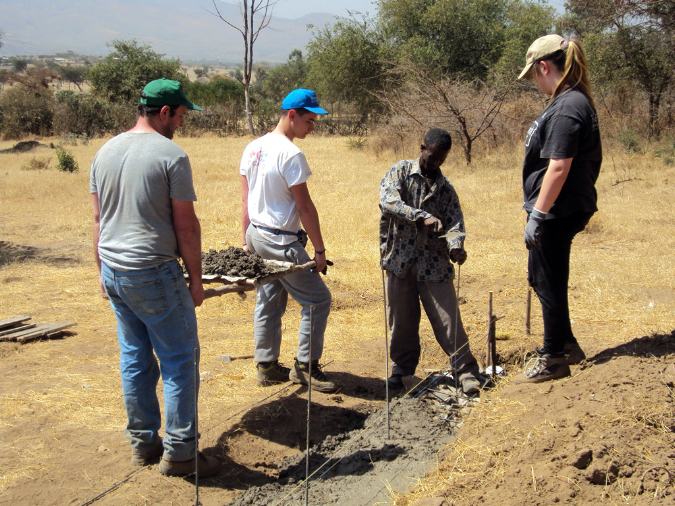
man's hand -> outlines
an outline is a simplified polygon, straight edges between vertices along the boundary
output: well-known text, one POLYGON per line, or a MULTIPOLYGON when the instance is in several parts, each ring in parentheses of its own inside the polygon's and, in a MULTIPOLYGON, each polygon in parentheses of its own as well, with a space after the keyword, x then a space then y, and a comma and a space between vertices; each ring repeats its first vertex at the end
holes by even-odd
POLYGON ((432 232, 436 233, 440 233, 443 229, 443 225, 441 221, 434 217, 432 216, 424 220, 424 225, 431 228, 432 232))
POLYGON ((463 249, 457 248, 453 248, 450 252, 450 258, 451 260, 459 265, 461 265, 465 262, 467 258, 467 254, 465 250, 463 249))
POLYGON ((103 299, 109 300, 109 298, 106 291, 105 291, 103 279, 101 274, 99 274, 99 283, 101 291, 101 295, 103 299))
POLYGON ((323 253, 319 254, 315 254, 314 260, 316 263, 315 271, 318 272, 322 272, 327 269, 327 262, 326 258, 325 251, 323 253))
POLYGON ((189 285, 189 290, 195 306, 196 307, 200 306, 203 302, 205 298, 204 295, 204 291, 203 284, 191 281, 189 285))
POLYGON ((247 244, 244 244, 242 247, 243 251, 248 253, 249 252, 250 252, 249 248, 247 244))
POLYGON ((541 224, 545 219, 547 214, 540 211, 535 208, 533 208, 525 228, 524 237, 524 241, 527 248, 529 250, 533 248, 541 249, 541 235, 542 231, 541 224))

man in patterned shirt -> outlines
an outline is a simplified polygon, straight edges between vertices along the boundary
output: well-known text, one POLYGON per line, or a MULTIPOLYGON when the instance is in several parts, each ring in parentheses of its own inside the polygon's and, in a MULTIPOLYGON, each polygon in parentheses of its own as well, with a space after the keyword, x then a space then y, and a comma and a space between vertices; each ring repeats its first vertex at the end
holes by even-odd
POLYGON ((454 272, 452 262, 463 264, 467 257, 460 234, 464 232, 463 216, 458 197, 451 183, 439 170, 451 149, 451 137, 444 129, 431 129, 425 136, 419 159, 399 161, 387 173, 380 184, 380 206, 382 213, 380 224, 381 267, 386 271, 387 304, 391 334, 390 351, 392 362, 392 373, 388 381, 390 389, 403 388, 402 376, 414 375, 421 353, 419 329, 421 315, 420 300, 431 323, 435 336, 443 351, 451 357, 451 364, 466 394, 479 392, 478 365, 470 350, 467 336, 459 315, 456 295, 453 284, 454 272))

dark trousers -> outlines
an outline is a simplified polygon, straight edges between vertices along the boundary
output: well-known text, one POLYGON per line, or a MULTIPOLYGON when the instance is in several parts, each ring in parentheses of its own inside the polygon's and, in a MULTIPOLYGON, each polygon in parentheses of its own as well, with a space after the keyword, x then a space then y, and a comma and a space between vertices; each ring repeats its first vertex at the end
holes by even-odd
POLYGON ((420 300, 429 319, 436 339, 445 353, 451 357, 450 363, 454 372, 459 380, 478 374, 478 365, 470 350, 469 342, 457 308, 457 300, 453 282, 427 282, 418 280, 416 264, 414 264, 402 278, 386 270, 386 283, 389 324, 391 330, 390 353, 392 361, 392 374, 413 375, 419 362, 421 351, 419 328, 421 317, 420 300), (458 329, 455 337, 455 325, 458 329))
POLYGON ((542 223, 541 250, 533 249, 529 250, 528 267, 528 280, 541 302, 544 327, 544 352, 550 355, 558 355, 562 353, 566 343, 577 343, 571 328, 569 313, 568 294, 569 268, 571 245, 576 234, 583 230, 594 213, 576 213, 566 217, 546 220, 542 223))

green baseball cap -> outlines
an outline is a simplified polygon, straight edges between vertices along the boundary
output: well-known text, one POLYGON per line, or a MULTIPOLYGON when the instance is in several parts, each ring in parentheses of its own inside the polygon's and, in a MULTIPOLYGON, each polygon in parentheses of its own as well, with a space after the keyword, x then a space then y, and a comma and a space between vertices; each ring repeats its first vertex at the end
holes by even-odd
POLYGON ((202 111, 203 109, 195 105, 188 100, 183 90, 180 82, 163 78, 149 82, 145 87, 141 93, 140 103, 148 106, 183 105, 192 110, 202 111))

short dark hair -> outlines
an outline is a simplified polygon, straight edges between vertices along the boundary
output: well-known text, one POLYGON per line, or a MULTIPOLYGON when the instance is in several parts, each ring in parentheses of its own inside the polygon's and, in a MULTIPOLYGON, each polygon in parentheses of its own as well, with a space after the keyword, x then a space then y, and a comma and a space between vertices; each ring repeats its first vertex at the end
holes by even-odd
POLYGON ((295 109, 282 110, 282 117, 286 116, 290 110, 295 110, 297 114, 301 117, 311 112, 311 111, 308 110, 304 108, 293 108, 295 109))
POLYGON ((426 147, 435 146, 444 151, 450 151, 452 144, 452 140, 450 134, 446 130, 438 128, 433 128, 427 132, 424 138, 424 143, 426 147))
MULTIPOLYGON (((139 116, 144 117, 148 117, 153 116, 159 114, 161 110, 164 106, 152 106, 144 104, 138 104, 138 112, 139 116)), ((180 104, 176 105, 170 105, 170 117, 173 117, 175 115, 176 111, 180 106, 180 104)))

